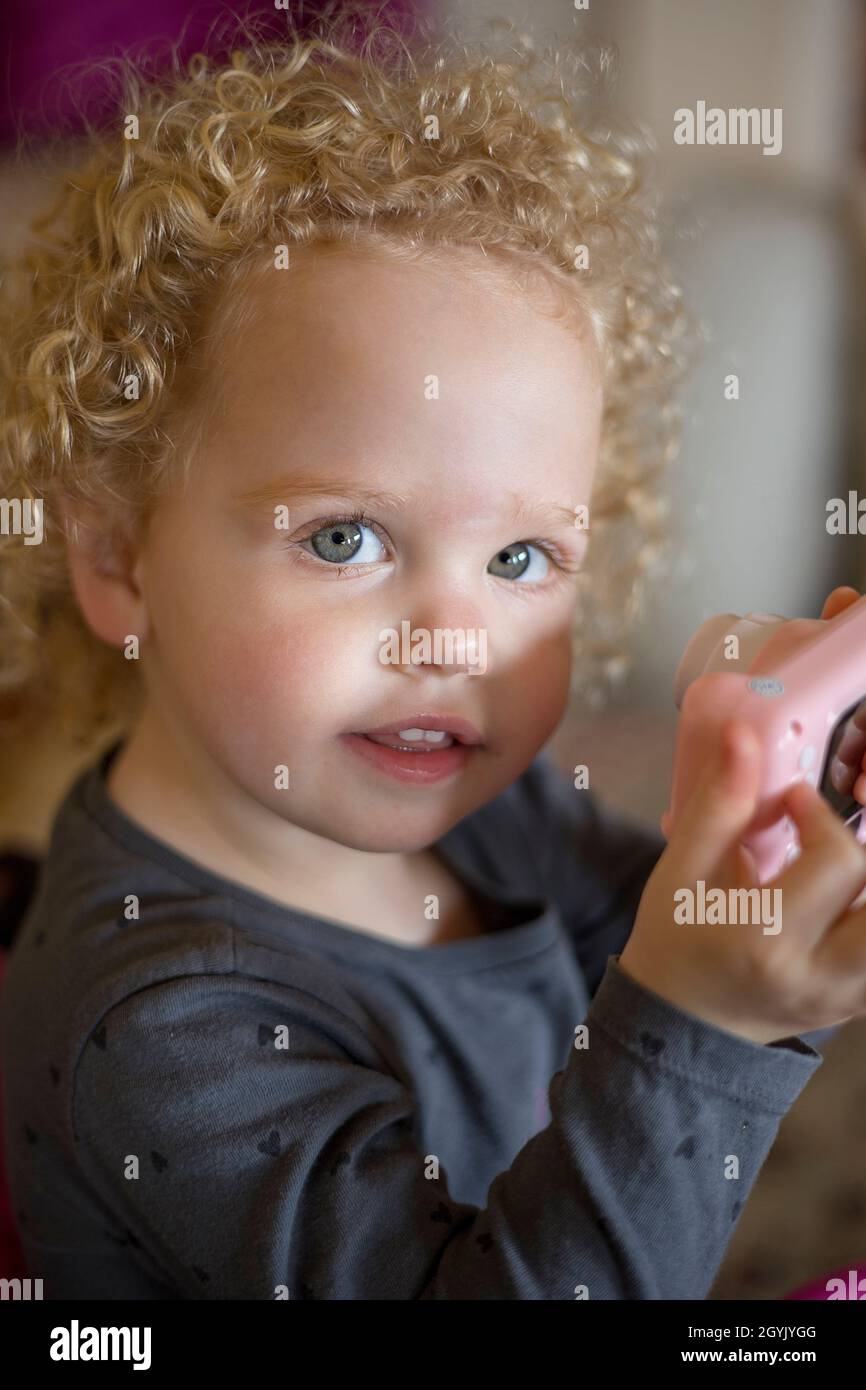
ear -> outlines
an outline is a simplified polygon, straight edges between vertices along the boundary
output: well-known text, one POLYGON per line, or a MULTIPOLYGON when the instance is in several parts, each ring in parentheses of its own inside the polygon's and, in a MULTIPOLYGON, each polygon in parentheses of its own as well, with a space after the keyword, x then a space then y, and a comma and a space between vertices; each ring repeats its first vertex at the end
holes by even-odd
POLYGON ((137 544, 129 532, 117 524, 117 519, 91 505, 67 498, 61 504, 72 586, 80 609, 90 629, 109 645, 122 647, 130 635, 137 635, 140 642, 147 637, 148 615, 141 584, 142 563, 137 544))

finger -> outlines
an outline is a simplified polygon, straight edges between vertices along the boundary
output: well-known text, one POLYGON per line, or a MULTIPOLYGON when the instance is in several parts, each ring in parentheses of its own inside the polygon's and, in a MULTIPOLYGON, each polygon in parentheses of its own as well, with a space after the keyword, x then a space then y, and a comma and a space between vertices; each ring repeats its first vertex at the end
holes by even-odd
POLYGON ((735 850, 734 869, 736 883, 740 886, 751 887, 760 885, 754 854, 744 845, 738 843, 735 850))
POLYGON ((851 832, 831 809, 821 794, 803 781, 790 788, 784 800, 784 809, 796 825, 801 847, 800 854, 773 883, 783 891, 783 911, 786 898, 796 903, 798 918, 802 918, 805 940, 818 941, 831 923, 848 907, 866 883, 866 854, 851 832))
POLYGON ((849 586, 840 586, 833 590, 825 602, 821 615, 822 620, 830 620, 857 600, 860 596, 857 590, 849 586))
POLYGON ((719 752, 706 777, 702 779, 684 807, 670 841, 678 860, 678 867, 685 880, 695 879, 711 871, 740 839, 754 814, 759 783, 760 748, 753 730, 741 721, 729 720, 722 726, 719 752))
POLYGON ((856 906, 852 904, 850 909, 831 927, 820 946, 813 954, 816 969, 850 988, 850 1006, 852 1011, 866 1009, 866 911, 861 904, 856 906))
POLYGON ((722 887, 729 885, 747 889, 760 888, 761 884, 753 854, 742 842, 735 841, 717 863, 714 872, 715 886, 722 887))

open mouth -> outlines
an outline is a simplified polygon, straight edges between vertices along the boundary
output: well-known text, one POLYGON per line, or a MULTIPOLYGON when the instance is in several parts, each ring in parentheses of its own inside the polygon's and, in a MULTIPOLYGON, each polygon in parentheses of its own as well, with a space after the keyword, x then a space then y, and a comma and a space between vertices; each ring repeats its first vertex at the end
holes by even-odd
POLYGON ((450 776, 462 769, 481 745, 475 729, 466 724, 465 733, 443 728, 424 728, 408 725, 398 729, 391 729, 385 732, 353 733, 342 735, 342 741, 370 765, 393 778, 422 785, 450 776))
POLYGON ((447 748, 461 741, 455 736, 443 730, 406 729, 394 734, 366 734, 362 736, 384 747, 393 748, 412 753, 428 754, 433 751, 447 748))

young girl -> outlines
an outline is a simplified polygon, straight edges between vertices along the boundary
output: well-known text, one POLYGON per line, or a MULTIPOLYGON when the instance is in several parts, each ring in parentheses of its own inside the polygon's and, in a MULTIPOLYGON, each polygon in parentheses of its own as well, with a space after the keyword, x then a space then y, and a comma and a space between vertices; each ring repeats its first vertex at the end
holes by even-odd
MULTIPOLYGON (((580 776, 571 785, 540 753, 566 710, 574 635, 581 692, 613 671, 660 537, 653 488, 675 438, 671 394, 689 347, 682 306, 661 265, 656 221, 630 138, 613 136, 580 85, 594 66, 579 54, 566 83, 526 48, 499 55, 377 31, 360 51, 341 23, 266 46, 250 35, 231 61, 129 86, 124 109, 75 170, 23 266, 27 295, 9 293, 3 494, 44 502, 44 541, 3 540, 3 678, 23 710, 112 738, 59 807, 37 895, 12 952, 3 1012, 5 1134, 12 1192, 30 1273, 52 1298, 381 1299, 702 1299, 783 1116, 822 1060, 797 1034, 864 1010, 863 917, 841 915, 866 878, 866 855, 807 786, 791 802, 806 848, 784 877, 786 930, 776 939, 742 928, 677 930, 673 888, 701 876, 745 883, 751 867, 735 848, 754 803, 758 749, 740 731, 733 771, 712 770, 671 842, 599 807, 580 776)), ((824 616, 853 597, 837 591, 824 616)))

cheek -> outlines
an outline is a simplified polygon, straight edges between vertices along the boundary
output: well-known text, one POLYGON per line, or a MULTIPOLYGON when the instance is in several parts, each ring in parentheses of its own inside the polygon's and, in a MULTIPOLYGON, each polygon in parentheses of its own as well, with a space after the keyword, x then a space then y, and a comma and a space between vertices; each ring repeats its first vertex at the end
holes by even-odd
POLYGON ((493 751, 483 789, 485 799, 492 798, 512 782, 530 763, 555 732, 563 717, 568 701, 572 645, 570 628, 561 632, 557 629, 546 634, 543 639, 521 644, 519 655, 495 677, 489 680, 485 676, 484 705, 488 713, 493 751))
POLYGON ((277 728, 285 733, 287 722, 311 729, 327 710, 330 693, 335 692, 334 651, 351 652, 351 642, 342 643, 332 627, 321 621, 314 624, 289 613, 277 615, 237 603, 229 613, 215 615, 207 630, 200 624, 192 641, 181 614, 172 636, 171 658, 176 675, 207 720, 216 717, 277 728))
POLYGON ((563 714, 568 701, 573 647, 572 627, 564 622, 538 641, 529 640, 522 649, 519 659, 504 679, 500 699, 506 702, 514 729, 525 729, 529 739, 553 730, 563 714))
MULTIPOLYGON (((339 678, 335 676, 334 642, 338 636, 324 623, 311 624, 288 615, 275 620, 259 614, 254 621, 229 627, 219 638, 220 657, 218 677, 223 708, 231 711, 234 717, 285 733, 292 727, 311 731, 338 701, 340 691, 339 678)), ((336 650, 344 650, 338 640, 336 650)))
POLYGON ((192 550, 188 542, 167 538, 164 553, 155 555, 147 594, 153 642, 167 695, 183 702, 195 719, 213 727, 215 723, 239 722, 249 729, 276 719, 275 727, 285 732, 287 716, 309 728, 327 711, 329 689, 334 689, 336 661, 344 672, 356 648, 348 628, 346 610, 324 613, 318 603, 313 612, 299 604, 297 593, 275 573, 253 578, 241 568, 209 559, 200 546, 192 550), (184 566, 172 565, 172 554, 186 556, 184 566))

